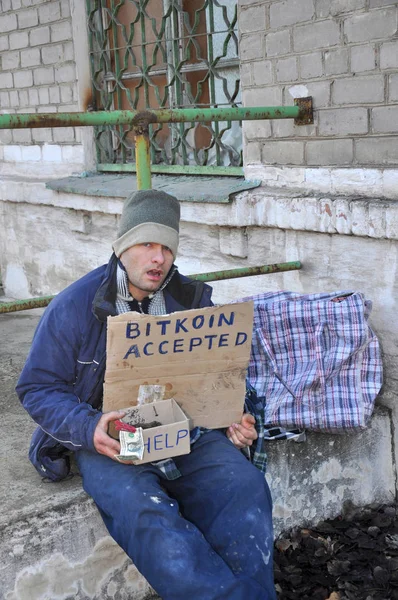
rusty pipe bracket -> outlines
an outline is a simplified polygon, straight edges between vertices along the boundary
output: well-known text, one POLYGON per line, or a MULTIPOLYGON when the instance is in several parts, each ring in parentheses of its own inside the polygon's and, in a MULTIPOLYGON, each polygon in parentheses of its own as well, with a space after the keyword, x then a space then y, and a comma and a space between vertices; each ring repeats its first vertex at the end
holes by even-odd
POLYGON ((294 104, 299 107, 300 111, 298 117, 294 119, 294 124, 299 126, 312 124, 314 123, 313 112, 313 100, 311 96, 307 97, 301 98, 294 98, 294 104))

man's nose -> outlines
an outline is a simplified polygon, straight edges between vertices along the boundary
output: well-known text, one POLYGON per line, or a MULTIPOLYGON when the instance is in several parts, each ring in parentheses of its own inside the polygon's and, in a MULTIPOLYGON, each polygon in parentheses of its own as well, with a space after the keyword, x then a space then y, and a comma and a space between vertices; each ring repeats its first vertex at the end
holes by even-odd
POLYGON ((154 253, 152 257, 152 262, 155 262, 160 265, 164 263, 165 259, 163 251, 163 249, 159 244, 159 247, 156 247, 156 251, 154 253))

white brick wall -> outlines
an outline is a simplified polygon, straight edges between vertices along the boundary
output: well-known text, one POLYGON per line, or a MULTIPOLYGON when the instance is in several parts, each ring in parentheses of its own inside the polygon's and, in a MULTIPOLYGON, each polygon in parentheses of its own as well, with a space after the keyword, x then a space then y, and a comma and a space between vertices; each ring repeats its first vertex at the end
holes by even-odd
MULTIPOLYGON (((69 0, 0 0, 0 110, 5 112, 28 113, 78 111, 78 103, 76 81, 76 71, 69 0)), ((1 155, 3 162, 2 172, 12 171, 12 165, 23 174, 23 163, 30 164, 39 162, 52 164, 65 162, 76 165, 83 164, 80 137, 74 128, 45 128, 29 130, 14 130, 0 136, 1 155)))
POLYGON ((398 168, 397 150, 398 144, 398 3, 391 0, 257 0, 252 2, 239 0, 239 15, 243 101, 246 106, 286 104, 292 106, 294 97, 313 95, 315 111, 315 124, 307 127, 296 127, 292 121, 272 121, 268 126, 244 127, 245 157, 246 164, 263 162, 288 166, 339 165, 357 169, 361 167, 398 168), (266 22, 262 34, 257 25, 266 22))

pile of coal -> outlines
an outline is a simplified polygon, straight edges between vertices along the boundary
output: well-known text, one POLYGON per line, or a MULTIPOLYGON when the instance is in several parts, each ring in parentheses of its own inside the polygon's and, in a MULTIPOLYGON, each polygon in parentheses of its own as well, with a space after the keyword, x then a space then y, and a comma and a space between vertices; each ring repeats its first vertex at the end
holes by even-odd
POLYGON ((279 600, 398 600, 398 521, 397 508, 393 506, 380 506, 363 509, 358 513, 350 509, 346 514, 335 519, 322 522, 313 528, 295 528, 283 534, 275 541, 275 582, 279 600))

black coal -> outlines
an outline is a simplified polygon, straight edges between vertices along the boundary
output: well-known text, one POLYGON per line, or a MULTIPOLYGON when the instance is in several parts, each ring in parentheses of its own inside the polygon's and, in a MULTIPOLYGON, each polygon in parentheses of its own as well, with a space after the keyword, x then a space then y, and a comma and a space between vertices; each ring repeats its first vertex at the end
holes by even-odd
POLYGON ((374 506, 356 511, 347 505, 343 515, 335 519, 321 522, 315 527, 307 528, 295 528, 281 535, 275 542, 275 581, 279 600, 398 600, 398 515, 396 506, 374 506))

